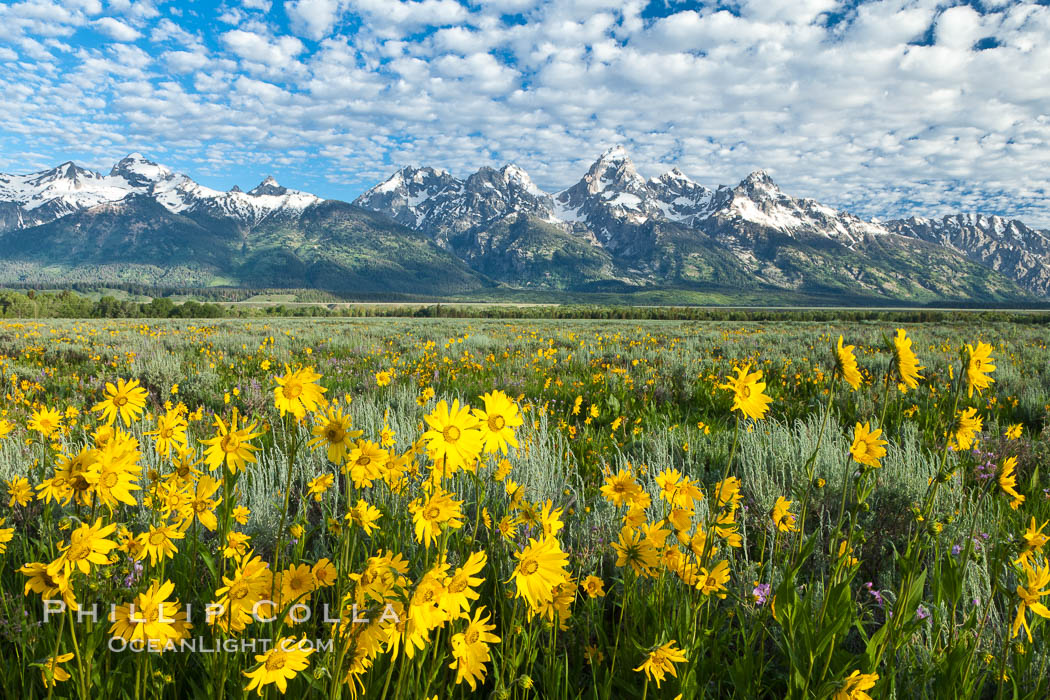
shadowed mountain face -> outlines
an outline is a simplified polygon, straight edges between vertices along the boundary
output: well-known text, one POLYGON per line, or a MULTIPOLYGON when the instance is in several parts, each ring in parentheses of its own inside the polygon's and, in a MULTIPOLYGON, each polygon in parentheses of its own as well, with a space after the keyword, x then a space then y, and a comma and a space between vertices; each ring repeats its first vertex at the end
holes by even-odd
POLYGON ((261 287, 315 287, 343 293, 449 295, 498 286, 568 290, 661 288, 764 290, 887 301, 1020 301, 1050 296, 1050 233, 996 217, 960 215, 937 221, 913 218, 876 224, 781 191, 764 171, 757 171, 735 186, 708 189, 675 168, 657 177, 643 179, 621 146, 603 153, 576 184, 558 193, 543 193, 519 166, 485 167, 463 180, 436 168, 405 167, 358 198, 353 205, 282 187, 271 176, 250 190, 216 191, 134 153, 123 159, 106 176, 70 163, 37 174, 0 176, 0 282, 135 282, 181 286, 228 284, 261 287))

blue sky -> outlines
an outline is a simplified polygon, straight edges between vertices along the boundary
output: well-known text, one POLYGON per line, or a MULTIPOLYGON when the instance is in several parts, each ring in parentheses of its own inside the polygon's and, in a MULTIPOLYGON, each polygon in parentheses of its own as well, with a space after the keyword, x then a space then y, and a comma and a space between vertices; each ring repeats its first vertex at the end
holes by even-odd
POLYGON ((602 150, 618 142, 626 146, 641 173, 650 177, 675 165, 705 185, 734 184, 756 169, 765 168, 789 195, 808 196, 866 217, 937 216, 961 210, 1003 215, 1050 228, 1050 2, 895 0, 724 0, 718 3, 634 0, 244 0, 223 3, 149 0, 30 0, 0 4, 0 172, 28 173, 70 159, 102 171, 133 150, 215 188, 250 187, 271 173, 284 185, 348 200, 405 164, 430 165, 464 176, 484 165, 519 164, 543 188, 553 192, 573 184, 602 150))

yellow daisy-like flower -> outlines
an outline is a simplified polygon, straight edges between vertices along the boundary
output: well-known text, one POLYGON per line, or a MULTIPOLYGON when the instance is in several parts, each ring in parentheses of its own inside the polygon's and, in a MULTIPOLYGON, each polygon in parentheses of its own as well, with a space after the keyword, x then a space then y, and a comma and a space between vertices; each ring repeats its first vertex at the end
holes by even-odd
POLYGON ((731 410, 737 411, 754 420, 759 420, 763 418, 768 409, 772 399, 764 393, 766 383, 760 381, 763 375, 762 371, 748 372, 751 365, 747 364, 742 368, 734 367, 737 377, 728 377, 726 383, 719 385, 719 388, 730 390, 734 393, 734 400, 731 410))
POLYGON ((700 590, 703 595, 714 595, 719 598, 725 598, 727 594, 727 590, 726 585, 730 577, 729 565, 727 560, 721 560, 710 572, 705 568, 700 568, 698 576, 698 580, 694 587, 700 590))
POLYGON ((464 632, 452 636, 451 643, 454 660, 448 667, 456 671, 456 685, 466 680, 472 691, 476 690, 477 681, 484 682, 486 670, 484 664, 490 660, 489 645, 499 643, 502 639, 491 632, 497 627, 488 623, 492 617, 484 614, 485 606, 480 606, 475 612, 464 632))
POLYGON ((33 412, 27 425, 29 429, 41 433, 45 438, 49 438, 53 433, 61 427, 62 415, 58 410, 46 407, 43 407, 33 412))
MULTIPOLYGON (((214 531, 218 525, 217 518, 214 511, 222 501, 222 497, 215 499, 211 498, 221 486, 220 482, 208 475, 203 473, 198 479, 195 488, 193 498, 190 504, 190 508, 197 519, 207 530, 214 531)), ((180 528, 185 526, 180 524, 180 528)))
POLYGON ((116 385, 107 382, 105 388, 106 398, 94 406, 92 410, 103 414, 103 418, 107 424, 113 424, 118 416, 125 426, 137 420, 144 410, 148 394, 146 390, 140 387, 140 382, 136 378, 128 382, 119 377, 116 385))
POLYGON ((185 538, 185 534, 172 525, 152 528, 138 537, 142 548, 140 555, 143 559, 147 554, 150 559, 150 564, 155 566, 158 562, 168 558, 174 559, 174 555, 179 551, 172 540, 185 538))
POLYGON ((568 556, 562 549, 559 541, 553 537, 545 537, 538 541, 530 538, 529 543, 522 551, 513 554, 519 560, 512 577, 516 584, 517 596, 525 599, 533 610, 539 609, 542 605, 553 602, 555 588, 568 580, 570 574, 566 569, 568 562, 568 556))
MULTIPOLYGON (((222 580, 225 585, 215 591, 216 603, 226 613, 220 617, 214 617, 209 620, 213 624, 217 624, 226 629, 240 630, 253 621, 252 612, 257 602, 264 600, 271 600, 274 592, 273 577, 268 563, 249 551, 240 557, 238 565, 232 577, 223 576, 222 580)), ((267 606, 268 612, 271 606, 267 606)))
POLYGON ((862 424, 858 422, 855 426, 853 443, 850 448, 850 452, 854 460, 860 464, 877 468, 881 466, 880 460, 886 455, 885 445, 889 442, 880 439, 882 434, 881 429, 871 430, 869 422, 862 424))
POLYGON ((315 437, 309 441, 308 445, 315 449, 322 446, 326 448, 328 460, 335 464, 340 465, 344 462, 354 443, 353 441, 362 435, 363 431, 351 429, 351 418, 347 416, 339 409, 332 407, 315 422, 312 432, 315 437))
POLYGON ((855 669, 844 681, 842 686, 836 691, 833 700, 871 700, 871 697, 864 691, 872 689, 879 677, 878 674, 862 674, 855 669))
POLYGON ((1001 466, 998 477, 998 483, 1002 491, 1011 497, 1010 507, 1015 510, 1025 501, 1025 496, 1016 491, 1016 486, 1017 478, 1015 473, 1016 463, 1016 457, 1007 457, 1001 466))
POLYGON ((1015 563, 1027 565, 1033 553, 1037 552, 1041 552, 1043 548, 1050 539, 1050 537, 1041 531, 1050 523, 1050 521, 1046 521, 1037 528, 1035 516, 1032 516, 1025 533, 1021 536, 1024 542, 1024 547, 1018 559, 1013 562, 1015 563))
POLYGON ((975 388, 979 394, 995 381, 987 375, 995 371, 994 359, 991 355, 992 346, 982 342, 978 342, 976 347, 966 344, 967 356, 967 364, 966 377, 968 388, 968 396, 972 397, 975 388))
POLYGON ((581 586, 590 598, 605 597, 604 582, 598 576, 590 575, 584 579, 581 586))
POLYGON ((446 492, 440 485, 435 485, 426 498, 416 498, 408 505, 413 518, 416 539, 428 548, 443 531, 445 527, 456 529, 461 528, 463 524, 461 507, 462 501, 453 500, 450 493, 446 492))
POLYGON ((741 488, 743 482, 737 477, 731 476, 723 481, 717 482, 715 486, 715 497, 717 500, 719 509, 727 507, 734 511, 738 508, 742 498, 741 488))
POLYGON ((13 539, 14 528, 5 528, 2 526, 6 523, 6 518, 0 518, 0 553, 4 553, 6 551, 7 543, 13 539))
POLYGON ((783 497, 778 497, 775 503, 771 516, 774 524, 778 531, 783 532, 793 532, 798 530, 796 522, 796 516, 789 511, 793 502, 783 497))
POLYGON ((24 477, 18 477, 6 481, 8 495, 11 497, 8 504, 9 507, 13 507, 16 503, 20 506, 25 507, 33 498, 33 489, 29 481, 24 477))
POLYGON ((1017 615, 1013 619, 1013 625, 1011 637, 1016 637, 1023 626, 1028 634, 1028 642, 1032 641, 1032 632, 1028 625, 1028 620, 1024 613, 1028 609, 1040 617, 1050 618, 1050 612, 1040 599, 1050 594, 1050 589, 1046 589, 1050 584, 1050 561, 1044 561, 1042 568, 1036 569, 1025 563, 1025 576, 1028 580, 1026 586, 1017 586, 1017 597, 1021 597, 1021 603, 1017 607, 1017 615))
POLYGON ((517 449, 518 443, 515 436, 515 429, 523 424, 523 419, 519 414, 518 406, 503 391, 494 391, 481 396, 485 406, 484 410, 476 409, 474 411, 481 434, 485 452, 507 454, 508 445, 517 449))
POLYGON ((1022 424, 1018 423, 1019 424, 1014 424, 1008 427, 1008 429, 1004 432, 1004 436, 1008 439, 1012 440, 1019 439, 1022 434, 1023 428, 1022 424))
POLYGON ((318 588, 327 587, 334 585, 337 577, 337 571, 335 567, 328 558, 323 558, 315 563, 311 570, 318 588))
POLYGON ((90 574, 91 564, 100 566, 109 564, 108 553, 119 545, 106 538, 116 530, 116 524, 103 526, 101 516, 91 525, 83 524, 70 533, 70 543, 58 545, 63 554, 47 566, 47 573, 53 579, 59 576, 68 577, 75 569, 84 574, 90 574))
POLYGON ((618 541, 610 544, 618 556, 616 563, 616 567, 624 567, 630 565, 636 574, 647 575, 659 564, 659 554, 651 540, 642 537, 638 531, 630 527, 622 527, 618 541))
POLYGON ((1017 586, 1016 591, 1020 599, 1019 607, 1012 626, 1012 637, 1016 636, 1023 625, 1025 629, 1029 642, 1033 642, 1031 631, 1025 613, 1027 609, 1042 617, 1050 619, 1050 610, 1041 602, 1041 598, 1050 595, 1050 589, 1046 589, 1050 582, 1050 562, 1044 562, 1041 568, 1037 569, 1025 563, 1024 570, 1027 581, 1027 586, 1017 586))
POLYGON ((186 621, 186 615, 177 599, 168 600, 174 591, 174 584, 168 580, 162 584, 157 580, 153 580, 148 590, 138 594, 132 603, 117 606, 114 611, 113 622, 108 631, 116 638, 121 638, 128 642, 139 641, 150 645, 151 650, 161 651, 168 642, 186 638, 193 625, 186 621))
POLYGON ((304 638, 298 641, 291 637, 286 637, 279 640, 275 646, 263 654, 254 656, 259 665, 254 670, 241 672, 250 680, 245 690, 256 690, 261 698, 267 685, 275 684, 282 695, 286 693, 289 681, 309 666, 309 656, 315 651, 304 638))
POLYGON ((894 339, 894 368, 902 383, 909 388, 914 389, 918 387, 918 381, 924 378, 918 373, 925 367, 918 365, 918 359, 912 348, 912 340, 908 338, 904 329, 897 329, 894 339))
POLYGON ((34 592, 40 595, 43 600, 62 598, 70 609, 76 610, 78 606, 68 578, 62 570, 56 571, 53 575, 48 572, 49 565, 42 562, 30 562, 16 570, 28 578, 24 588, 24 595, 34 592))
POLYGON ((620 470, 617 474, 607 476, 600 490, 604 498, 616 506, 631 505, 644 491, 628 470, 620 470))
POLYGON ((58 665, 69 661, 74 657, 74 653, 70 652, 65 654, 61 654, 56 657, 49 657, 41 670, 41 675, 45 689, 55 686, 57 683, 66 681, 71 678, 70 674, 64 669, 58 665))
POLYGON ((334 484, 334 475, 330 474, 322 474, 307 482, 308 494, 312 496, 316 502, 320 502, 325 494, 334 484))
POLYGON ((854 390, 859 389, 863 379, 858 366, 854 351, 855 345, 844 346, 844 340, 842 335, 840 335, 836 349, 836 355, 835 372, 854 390))
POLYGON ((216 436, 210 439, 200 441, 209 448, 205 451, 205 462, 211 471, 224 464, 233 475, 246 468, 248 463, 253 463, 257 460, 252 453, 260 448, 249 443, 249 441, 261 435, 261 431, 255 433, 256 422, 238 429, 238 412, 235 407, 228 427, 217 414, 215 418, 216 436))
POLYGON ((379 509, 362 499, 353 507, 348 515, 353 522, 364 530, 365 534, 369 535, 378 528, 377 522, 382 517, 382 513, 379 509))
POLYGON ((286 374, 275 378, 277 385, 274 389, 274 402, 282 417, 287 413, 291 413, 298 419, 303 419, 307 412, 311 412, 325 405, 324 394, 327 390, 316 383, 322 377, 311 367, 302 368, 293 372, 285 363, 286 374))
POLYGON ((957 424, 954 435, 957 449, 966 450, 971 448, 975 441, 975 436, 982 430, 983 420, 977 413, 977 409, 972 407, 960 412, 957 416, 957 424))
POLYGON ((188 423, 180 410, 170 410, 158 418, 156 430, 145 432, 144 435, 155 437, 155 451, 167 458, 173 449, 179 454, 187 448, 187 433, 188 423))
POLYGON ((342 471, 349 474, 355 488, 371 487, 374 479, 381 478, 382 470, 389 462, 389 452, 381 448, 377 443, 367 440, 358 440, 355 447, 348 456, 342 471))
POLYGON ((431 459, 442 461, 446 475, 473 464, 481 452, 483 444, 481 431, 477 426, 477 419, 472 415, 468 405, 460 406, 458 400, 454 400, 450 408, 445 400, 438 403, 433 412, 425 416, 425 421, 431 428, 422 435, 426 443, 426 450, 431 459))
POLYGON ((667 643, 651 650, 644 659, 642 664, 633 670, 644 672, 649 680, 655 680, 658 688, 668 673, 674 677, 678 677, 674 665, 688 660, 683 650, 675 646, 676 640, 672 639, 667 643))

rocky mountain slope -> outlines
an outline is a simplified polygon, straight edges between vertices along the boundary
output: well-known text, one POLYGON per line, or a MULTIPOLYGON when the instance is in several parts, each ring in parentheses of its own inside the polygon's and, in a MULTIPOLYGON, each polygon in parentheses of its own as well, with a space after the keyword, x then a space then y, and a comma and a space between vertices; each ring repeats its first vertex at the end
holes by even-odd
POLYGON ((1048 262, 1045 252, 1034 251, 1018 265, 994 267, 986 256, 972 255, 899 222, 876 224, 814 202, 785 195, 763 170, 751 174, 736 186, 711 189, 693 181, 676 168, 648 180, 640 175, 622 146, 605 151, 577 183, 559 193, 542 193, 519 167, 510 164, 497 171, 485 167, 463 181, 432 168, 404 168, 354 201, 358 205, 387 215, 430 236, 438 244, 480 270, 514 285, 551 285, 578 289, 619 283, 623 285, 710 286, 752 288, 758 286, 823 294, 909 300, 961 299, 992 300, 1047 294, 1028 271, 1048 262), (536 258, 527 251, 541 251, 547 275, 535 275, 536 258), (525 230, 530 232, 527 249, 515 244, 525 230), (519 235, 512 240, 505 233, 513 228, 519 235))
POLYGON ((216 191, 134 153, 121 160, 105 175, 71 163, 30 175, 0 175, 0 282, 141 282, 180 286, 216 284, 275 287, 318 287, 346 293, 458 294, 493 287, 627 292, 643 288, 781 292, 857 301, 1021 301, 1050 297, 1050 233, 996 217, 959 215, 937 221, 915 218, 876 223, 782 192, 765 171, 756 171, 735 186, 704 187, 675 168, 655 177, 643 178, 621 146, 604 151, 577 183, 557 193, 543 192, 519 166, 485 167, 463 179, 431 167, 405 167, 348 204, 285 188, 269 177, 250 191, 216 191))
POLYGON ((316 287, 344 293, 411 293, 436 295, 462 293, 494 284, 420 233, 399 225, 387 218, 344 202, 323 200, 313 195, 281 187, 271 176, 247 193, 235 188, 225 193, 210 189, 134 153, 118 162, 106 177, 72 164, 27 176, 0 175, 0 282, 60 284, 74 281, 161 284, 168 286, 204 286, 214 284, 297 288, 316 287))

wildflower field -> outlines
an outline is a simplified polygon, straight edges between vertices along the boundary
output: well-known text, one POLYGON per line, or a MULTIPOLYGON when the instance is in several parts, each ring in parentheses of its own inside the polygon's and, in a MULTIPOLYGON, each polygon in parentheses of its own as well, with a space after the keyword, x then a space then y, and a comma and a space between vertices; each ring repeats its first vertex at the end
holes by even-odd
POLYGON ((1045 327, 992 322, 974 326, 963 313, 953 324, 447 320, 99 321, 0 322, 0 673, 0 695, 27 698, 321 697, 424 698, 1044 698, 1050 696, 1049 480, 1050 358, 1045 327))

